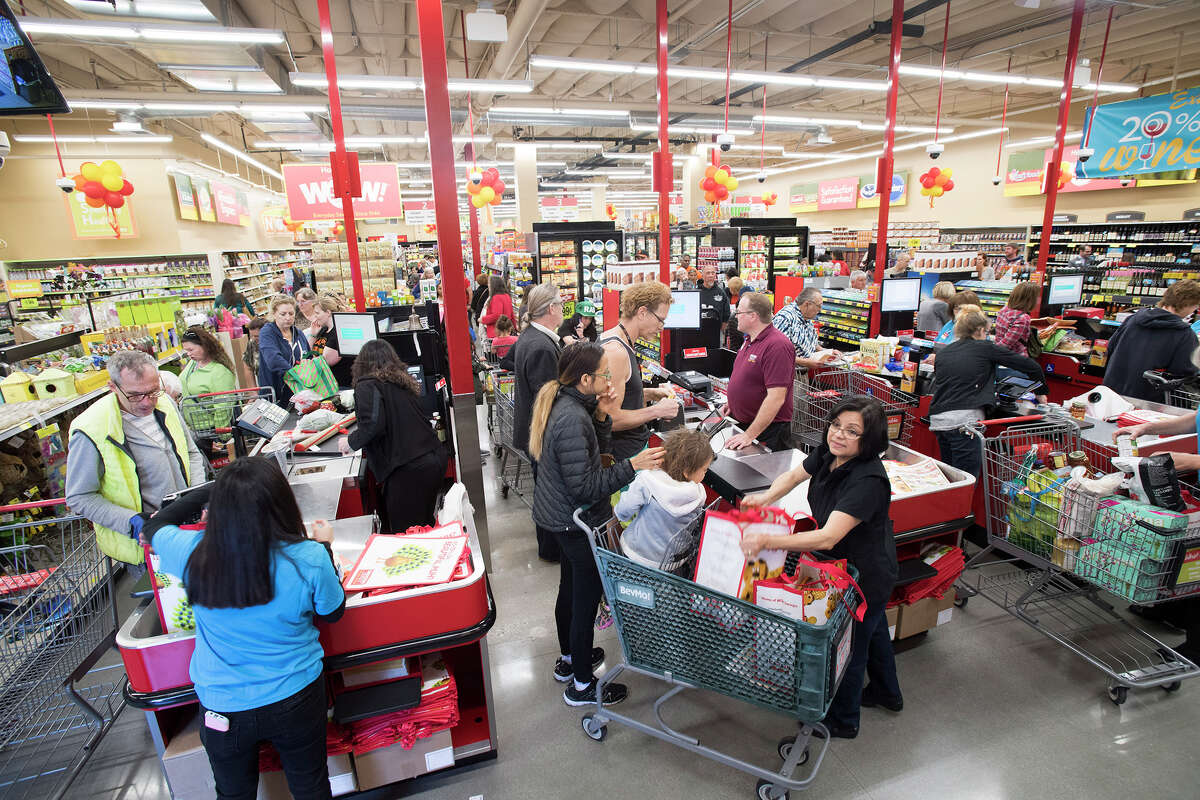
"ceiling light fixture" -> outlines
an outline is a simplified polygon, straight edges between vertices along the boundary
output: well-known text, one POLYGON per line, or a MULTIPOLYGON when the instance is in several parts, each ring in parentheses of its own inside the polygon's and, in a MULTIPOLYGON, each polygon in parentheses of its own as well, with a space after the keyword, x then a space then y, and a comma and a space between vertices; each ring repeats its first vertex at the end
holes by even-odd
POLYGON ((627 109, 599 108, 536 107, 517 107, 495 106, 490 109, 488 113, 551 116, 615 117, 628 117, 631 112, 627 109))
MULTIPOLYGON (((775 124, 808 126, 815 125, 838 127, 850 127, 866 131, 882 131, 887 129, 884 124, 865 121, 835 118, 831 119, 816 117, 772 114, 762 115, 753 116, 754 122, 775 124)), ((936 129, 932 126, 898 124, 894 127, 896 132, 913 133, 934 133, 936 129)), ((947 132, 953 132, 954 128, 942 126, 941 130, 947 132)))
POLYGON ((281 181, 283 180, 283 176, 279 171, 275 170, 250 156, 242 151, 226 143, 207 133, 201 133, 201 139, 207 143, 234 156, 234 157, 271 175, 281 181))
MULTIPOLYGON (((998 73, 971 71, 945 70, 944 74, 945 80, 961 80, 969 82, 976 82, 1017 85, 1024 85, 1058 89, 1062 87, 1062 79, 1005 73, 998 73)), ((912 64, 902 64, 899 68, 900 74, 921 77, 937 78, 943 74, 939 68, 912 64)), ((1100 92, 1125 93, 1137 91, 1139 87, 1129 84, 1101 82, 1100 92)), ((1082 79, 1075 82, 1075 86, 1087 90, 1095 90, 1095 84, 1082 79)))
POLYGON ((232 44, 283 44, 285 40, 282 31, 253 28, 236 28, 208 25, 190 25, 178 26, 137 23, 116 25, 112 24, 97 24, 91 21, 54 18, 39 18, 20 17, 17 22, 25 32, 37 36, 59 36, 85 39, 98 38, 113 38, 142 39, 148 41, 171 41, 195 43, 232 44))
POLYGON ((532 141, 524 142, 502 141, 496 143, 497 147, 501 147, 510 149, 515 147, 520 144, 525 144, 534 146, 540 149, 543 148, 565 150, 601 150, 605 147, 602 143, 576 142, 548 142, 532 141))
MULTIPOLYGON (((56 140, 60 143, 146 144, 155 143, 168 143, 174 140, 172 135, 114 135, 110 136, 100 135, 96 136, 78 135, 58 135, 56 140)), ((48 135, 27 135, 15 134, 11 137, 16 141, 28 143, 53 143, 56 138, 48 135)))
MULTIPOLYGON (((417 77, 378 75, 362 75, 344 74, 338 76, 338 88, 352 90, 400 91, 414 91, 423 89, 423 80, 417 77)), ((462 78, 448 79, 447 90, 451 92, 489 92, 515 94, 532 92, 534 88, 532 80, 501 80, 462 78)), ((328 83, 324 73, 292 72, 288 74, 293 85, 309 88, 327 89, 328 83)))

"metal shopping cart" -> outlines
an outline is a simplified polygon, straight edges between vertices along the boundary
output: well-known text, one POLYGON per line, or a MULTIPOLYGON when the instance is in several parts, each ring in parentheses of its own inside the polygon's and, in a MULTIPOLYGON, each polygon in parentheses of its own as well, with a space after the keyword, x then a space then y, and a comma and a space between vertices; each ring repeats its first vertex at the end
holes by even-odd
POLYGON ((121 689, 125 677, 120 667, 95 668, 98 661, 114 644, 118 623, 114 594, 112 562, 99 551, 91 524, 81 517, 67 515, 63 499, 0 507, 0 582, 0 795, 9 800, 62 798, 124 707, 121 689))
POLYGON ((916 417, 919 398, 897 388, 886 378, 857 371, 840 369, 823 371, 815 375, 797 377, 794 387, 793 433, 801 449, 812 450, 821 443, 825 425, 830 413, 837 404, 846 398, 859 395, 872 396, 882 403, 887 416, 890 440, 906 446, 911 444, 913 423, 916 417))
POLYGON ((1200 572, 1186 566, 1200 558, 1200 516, 1158 515, 1120 498, 1094 496, 1079 482, 1035 465, 1053 451, 1084 452, 1097 470, 1113 471, 1105 451, 1083 439, 1076 424, 1068 418, 1036 416, 983 422, 973 429, 984 451, 983 475, 988 546, 969 561, 959 585, 962 602, 977 593, 1092 664, 1108 677, 1108 695, 1115 704, 1124 703, 1129 689, 1160 687, 1171 693, 1180 687, 1182 680, 1200 675, 1200 669, 1166 645, 1120 616, 1101 591, 1138 604, 1161 603, 1200 592, 1200 572))
POLYGON ((612 611, 624 660, 600 677, 595 710, 581 717, 583 732, 596 742, 605 740, 608 722, 616 722, 757 777, 757 796, 765 800, 786 798, 788 791, 807 788, 816 777, 829 743, 828 731, 820 722, 830 705, 849 659, 854 600, 839 604, 831 619, 823 626, 810 625, 708 589, 682 577, 639 564, 621 555, 615 519, 592 529, 576 511, 574 520, 587 534, 612 611), (784 764, 776 770, 745 761, 673 728, 661 717, 664 704, 687 689, 705 689, 791 716, 799 721, 797 735, 783 738, 776 749, 784 764), (613 711, 603 705, 603 687, 627 670, 662 681, 670 687, 654 703, 654 725, 613 711), (794 777, 796 768, 809 763, 803 777, 794 777))
POLYGON ((1143 373, 1143 378, 1154 386, 1162 388, 1165 393, 1166 404, 1180 408, 1191 410, 1197 410, 1200 406, 1200 388, 1197 384, 1195 376, 1172 376, 1160 370, 1148 370, 1143 373))
POLYGON ((201 449, 209 458, 215 469, 229 463, 225 446, 231 439, 234 443, 235 453, 239 458, 247 455, 246 429, 242 426, 233 424, 245 408, 257 400, 262 399, 273 405, 275 397, 272 387, 253 387, 247 388, 182 397, 179 405, 184 421, 193 432, 201 449))
POLYGON ((514 492, 527 505, 532 505, 533 482, 533 467, 527 456, 513 445, 515 406, 515 380, 513 374, 498 370, 493 373, 496 420, 493 442, 501 461, 496 474, 502 497, 507 498, 510 492, 514 492))

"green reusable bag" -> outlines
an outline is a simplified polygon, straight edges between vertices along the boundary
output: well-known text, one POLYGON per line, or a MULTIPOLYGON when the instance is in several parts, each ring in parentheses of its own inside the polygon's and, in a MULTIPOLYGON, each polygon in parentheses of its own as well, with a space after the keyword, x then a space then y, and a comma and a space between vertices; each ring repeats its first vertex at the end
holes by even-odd
POLYGON ((284 376, 284 382, 295 394, 305 390, 313 390, 323 399, 335 395, 338 390, 338 385, 328 364, 323 357, 319 356, 303 359, 286 372, 284 376))

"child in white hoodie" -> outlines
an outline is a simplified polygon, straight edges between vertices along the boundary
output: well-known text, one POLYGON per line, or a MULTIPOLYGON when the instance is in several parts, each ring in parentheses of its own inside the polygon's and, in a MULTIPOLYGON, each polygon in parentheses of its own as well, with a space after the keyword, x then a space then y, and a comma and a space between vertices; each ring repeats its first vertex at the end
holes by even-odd
POLYGON ((622 549, 628 558, 644 565, 659 568, 666 557, 669 544, 674 536, 691 525, 702 512, 706 497, 705 489, 701 482, 714 457, 708 435, 695 430, 679 429, 668 435, 663 443, 665 450, 662 469, 639 471, 630 487, 623 492, 615 508, 617 518, 628 525, 622 537, 622 549))

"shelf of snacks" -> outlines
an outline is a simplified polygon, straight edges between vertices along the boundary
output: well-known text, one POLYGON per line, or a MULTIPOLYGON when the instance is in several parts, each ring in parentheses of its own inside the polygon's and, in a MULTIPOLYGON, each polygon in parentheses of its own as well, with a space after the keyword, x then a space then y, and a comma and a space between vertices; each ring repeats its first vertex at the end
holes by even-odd
POLYGON ((533 255, 527 252, 507 252, 506 256, 509 286, 515 303, 519 305, 523 300, 525 293, 531 285, 535 284, 535 271, 533 255))
POLYGON ((223 254, 226 260, 225 277, 232 279, 237 288, 257 310, 265 310, 265 301, 261 307, 256 304, 267 299, 271 293, 270 284, 275 278, 280 277, 284 269, 294 266, 307 269, 312 266, 312 254, 310 248, 292 248, 275 251, 249 251, 227 252, 223 254))
POLYGON ((737 269, 738 265, 736 252, 735 248, 728 246, 702 246, 698 248, 697 259, 695 265, 698 270, 710 266, 715 267, 718 275, 718 280, 723 280, 726 272, 730 269, 737 269))
POLYGON ((844 344, 857 345, 860 338, 869 336, 869 314, 871 305, 864 292, 827 289, 822 292, 822 308, 817 318, 819 325, 819 337, 833 346, 844 344))
MULTIPOLYGON (((889 246, 905 248, 917 248, 933 246, 938 244, 940 237, 940 224, 936 221, 889 221, 888 227, 886 231, 886 239, 889 246)), ((879 229, 877 221, 873 226, 870 241, 877 241, 879 229)))
MULTIPOLYGON (((396 276, 396 262, 391 244, 386 241, 370 241, 359 243, 360 274, 369 305, 377 305, 397 289, 396 276)), ((314 243, 312 247, 312 269, 316 277, 318 291, 340 293, 352 298, 354 293, 352 273, 349 257, 348 245, 344 243, 314 243)))
POLYGON ((1000 281, 960 280, 955 283, 957 290, 970 290, 976 293, 980 300, 981 309, 990 317, 994 318, 1006 304, 1009 296, 1017 284, 1013 281, 1000 281))

